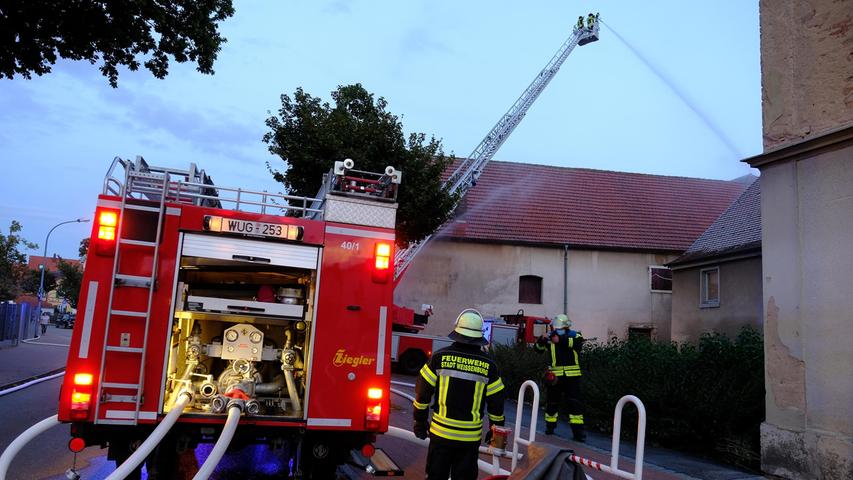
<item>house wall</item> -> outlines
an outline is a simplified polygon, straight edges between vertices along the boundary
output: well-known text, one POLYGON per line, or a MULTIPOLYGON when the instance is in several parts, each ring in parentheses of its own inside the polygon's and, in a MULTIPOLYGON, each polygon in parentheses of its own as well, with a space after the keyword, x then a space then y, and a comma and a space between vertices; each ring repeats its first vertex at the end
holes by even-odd
POLYGON ((776 162, 762 168, 762 208, 766 392, 766 421, 761 428, 762 470, 790 479, 853 479, 853 312, 853 293, 850 280, 853 252, 853 141, 848 140, 845 146, 821 151, 798 159, 776 162))
POLYGON ((853 122, 853 55, 850 50, 853 43, 853 10, 850 0, 760 0, 762 90, 764 143, 766 149, 853 122))
POLYGON ((850 284, 853 246, 853 143, 849 127, 853 122, 853 11, 850 0, 760 0, 762 76, 762 96, 765 154, 749 161, 753 166, 760 165, 762 176, 763 288, 765 345, 766 419, 761 428, 762 470, 790 479, 853 479, 853 374, 853 296, 850 284), (835 144, 809 147, 797 146, 794 141, 807 136, 818 137, 804 145, 835 144), (820 138, 816 133, 833 132, 820 138))
MULTIPOLYGON (((411 265, 395 291, 395 303, 417 309, 424 303, 434 305, 434 313, 425 332, 440 335, 450 333, 455 316, 464 308, 476 307, 487 317, 515 313, 521 308, 528 315, 552 317, 562 312, 564 287, 563 274, 564 249, 454 242, 438 239, 431 242, 411 265), (543 278, 542 305, 518 304, 518 284, 520 275, 536 275, 543 278)), ((671 295, 667 293, 651 293, 648 275, 649 265, 661 265, 673 259, 673 255, 593 251, 568 250, 568 313, 575 325, 587 338, 596 338, 603 341, 613 337, 625 337, 630 325, 653 327, 656 338, 670 340, 671 295)))
POLYGON ((760 256, 755 256, 750 258, 720 262, 689 268, 673 270, 672 317, 672 340, 679 342, 696 342, 702 333, 709 331, 721 332, 733 339, 744 326, 751 326, 758 331, 762 331, 762 265, 760 256), (719 266, 720 292, 720 306, 711 308, 700 308, 700 270, 719 266))

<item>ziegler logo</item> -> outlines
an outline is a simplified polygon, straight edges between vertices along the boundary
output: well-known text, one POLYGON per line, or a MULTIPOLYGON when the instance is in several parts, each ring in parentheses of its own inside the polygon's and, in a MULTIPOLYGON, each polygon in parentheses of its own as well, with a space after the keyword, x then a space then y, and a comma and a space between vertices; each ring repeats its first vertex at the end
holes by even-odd
POLYGON ((375 360, 375 358, 359 355, 358 356, 348 355, 344 349, 338 349, 333 360, 334 366, 339 367, 346 365, 356 367, 368 365, 372 365, 375 360))

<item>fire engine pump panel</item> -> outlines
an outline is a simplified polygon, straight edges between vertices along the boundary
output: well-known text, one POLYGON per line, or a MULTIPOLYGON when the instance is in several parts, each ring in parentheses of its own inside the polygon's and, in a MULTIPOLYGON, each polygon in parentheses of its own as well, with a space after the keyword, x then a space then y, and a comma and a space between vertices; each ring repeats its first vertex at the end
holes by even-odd
POLYGON ((186 234, 180 263, 170 347, 164 390, 164 411, 170 410, 177 400, 182 389, 190 386, 193 398, 185 414, 224 415, 230 402, 237 400, 245 402, 244 414, 272 419, 302 419, 307 375, 306 361, 310 346, 310 323, 312 319, 316 277, 317 248, 265 242, 262 246, 253 240, 186 234), (253 246, 263 248, 269 258, 258 258, 250 252, 253 246), (216 258, 216 251, 239 252, 229 256, 239 260, 216 258))

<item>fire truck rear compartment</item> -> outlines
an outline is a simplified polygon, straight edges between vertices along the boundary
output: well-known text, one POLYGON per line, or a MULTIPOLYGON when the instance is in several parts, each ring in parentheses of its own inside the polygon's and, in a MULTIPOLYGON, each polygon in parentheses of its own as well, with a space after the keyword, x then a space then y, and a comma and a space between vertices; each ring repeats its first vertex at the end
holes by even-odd
POLYGON ((285 265, 272 265, 262 261, 229 260, 185 255, 181 257, 177 283, 175 309, 164 386, 164 411, 171 410, 183 386, 192 385, 193 399, 184 414, 188 416, 225 415, 229 403, 233 401, 245 402, 244 414, 262 420, 303 420, 310 341, 316 278, 316 270, 285 265))

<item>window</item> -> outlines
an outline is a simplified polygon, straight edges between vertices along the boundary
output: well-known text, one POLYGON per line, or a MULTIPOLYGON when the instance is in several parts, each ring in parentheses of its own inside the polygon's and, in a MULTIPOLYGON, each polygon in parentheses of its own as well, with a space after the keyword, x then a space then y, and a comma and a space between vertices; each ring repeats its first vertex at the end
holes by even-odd
POLYGON ((700 307, 719 307, 720 303, 720 290, 719 267, 703 269, 700 272, 700 307))
POLYGON ((647 326, 630 326, 628 330, 628 336, 629 340, 638 340, 640 339, 650 341, 652 340, 653 332, 653 327, 647 326))
POLYGON ((661 292, 672 293, 672 272, 670 268, 659 266, 649 266, 650 289, 654 292, 661 292))
POLYGON ((519 277, 519 303, 536 304, 542 304, 542 277, 531 275, 524 275, 519 277))

